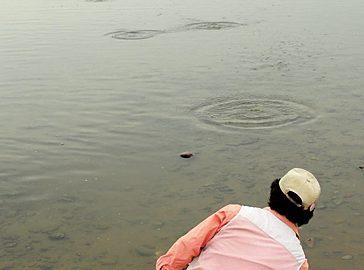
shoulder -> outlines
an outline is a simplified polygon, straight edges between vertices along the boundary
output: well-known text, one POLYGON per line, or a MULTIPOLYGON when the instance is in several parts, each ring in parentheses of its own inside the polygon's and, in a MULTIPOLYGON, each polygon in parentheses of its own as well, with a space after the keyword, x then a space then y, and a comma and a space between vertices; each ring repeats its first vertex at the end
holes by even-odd
POLYGON ((241 205, 237 204, 230 204, 228 205, 227 205, 221 208, 220 211, 231 211, 233 212, 238 211, 236 212, 241 211, 239 210, 243 207, 241 205))
POLYGON ((241 205, 235 204, 230 204, 228 205, 227 205, 218 210, 217 212, 219 215, 223 215, 226 219, 230 220, 237 215, 240 211, 242 207, 241 205))

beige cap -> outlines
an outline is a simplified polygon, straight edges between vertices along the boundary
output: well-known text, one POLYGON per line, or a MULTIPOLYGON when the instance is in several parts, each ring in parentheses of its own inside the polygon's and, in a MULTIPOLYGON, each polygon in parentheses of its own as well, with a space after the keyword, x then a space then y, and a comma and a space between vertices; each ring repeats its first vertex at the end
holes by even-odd
POLYGON ((303 169, 299 168, 294 168, 285 175, 280 179, 279 184, 280 188, 285 195, 292 201, 292 199, 287 195, 290 190, 295 193, 301 198, 304 209, 308 209, 316 202, 320 195, 321 189, 319 184, 317 180, 314 175, 307 171, 303 169))

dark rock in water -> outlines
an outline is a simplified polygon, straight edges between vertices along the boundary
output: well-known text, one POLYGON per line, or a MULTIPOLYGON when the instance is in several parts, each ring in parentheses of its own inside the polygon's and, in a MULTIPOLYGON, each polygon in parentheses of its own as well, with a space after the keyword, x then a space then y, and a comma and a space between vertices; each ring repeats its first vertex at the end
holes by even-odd
POLYGON ((305 238, 304 242, 307 247, 312 248, 315 246, 315 239, 314 237, 310 237, 306 239, 305 238))
POLYGON ((155 254, 155 252, 153 248, 146 246, 141 246, 136 248, 135 249, 136 253, 140 256, 144 257, 148 257, 156 255, 155 254))
POLYGON ((64 240, 66 237, 64 233, 56 232, 52 234, 47 237, 51 240, 64 240))
POLYGON ((193 155, 193 153, 189 151, 184 152, 180 153, 180 157, 185 158, 191 158, 193 155))
POLYGON ((364 166, 359 166, 359 169, 364 169, 364 166))
POLYGON ((342 257, 341 258, 341 259, 346 260, 352 260, 353 258, 353 256, 351 255, 346 255, 342 257))

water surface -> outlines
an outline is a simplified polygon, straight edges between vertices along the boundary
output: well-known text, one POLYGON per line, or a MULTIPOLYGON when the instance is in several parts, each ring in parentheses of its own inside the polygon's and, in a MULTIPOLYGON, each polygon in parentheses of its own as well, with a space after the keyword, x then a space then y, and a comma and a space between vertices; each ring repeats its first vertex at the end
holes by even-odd
POLYGON ((104 1, 6 0, 1 2, 0 17, 0 122, 0 269, 153 269, 156 254, 163 252, 182 234, 205 217, 229 202, 265 207, 271 182, 293 167, 303 167, 313 172, 321 182, 323 193, 314 220, 302 230, 302 239, 314 238, 314 245, 309 241, 304 247, 312 269, 361 269, 364 257, 363 238, 363 213, 364 171, 358 168, 364 165, 364 99, 363 2, 358 0, 290 1, 174 1, 116 0, 104 1), (148 38, 118 39, 106 34, 113 32, 137 38, 141 30, 148 38), (178 153, 189 150, 197 153, 193 159, 180 159, 178 153))

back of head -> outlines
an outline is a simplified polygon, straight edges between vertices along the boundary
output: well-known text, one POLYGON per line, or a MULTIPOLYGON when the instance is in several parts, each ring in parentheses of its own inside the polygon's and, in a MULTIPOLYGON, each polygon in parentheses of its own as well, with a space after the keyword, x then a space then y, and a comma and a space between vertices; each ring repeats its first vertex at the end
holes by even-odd
POLYGON ((272 210, 274 210, 283 215, 292 222, 300 226, 308 223, 311 218, 312 218, 316 202, 318 199, 321 191, 320 186, 316 178, 309 172, 303 169, 296 168, 291 170, 285 175, 282 178, 274 180, 271 185, 271 190, 268 204, 272 210))

